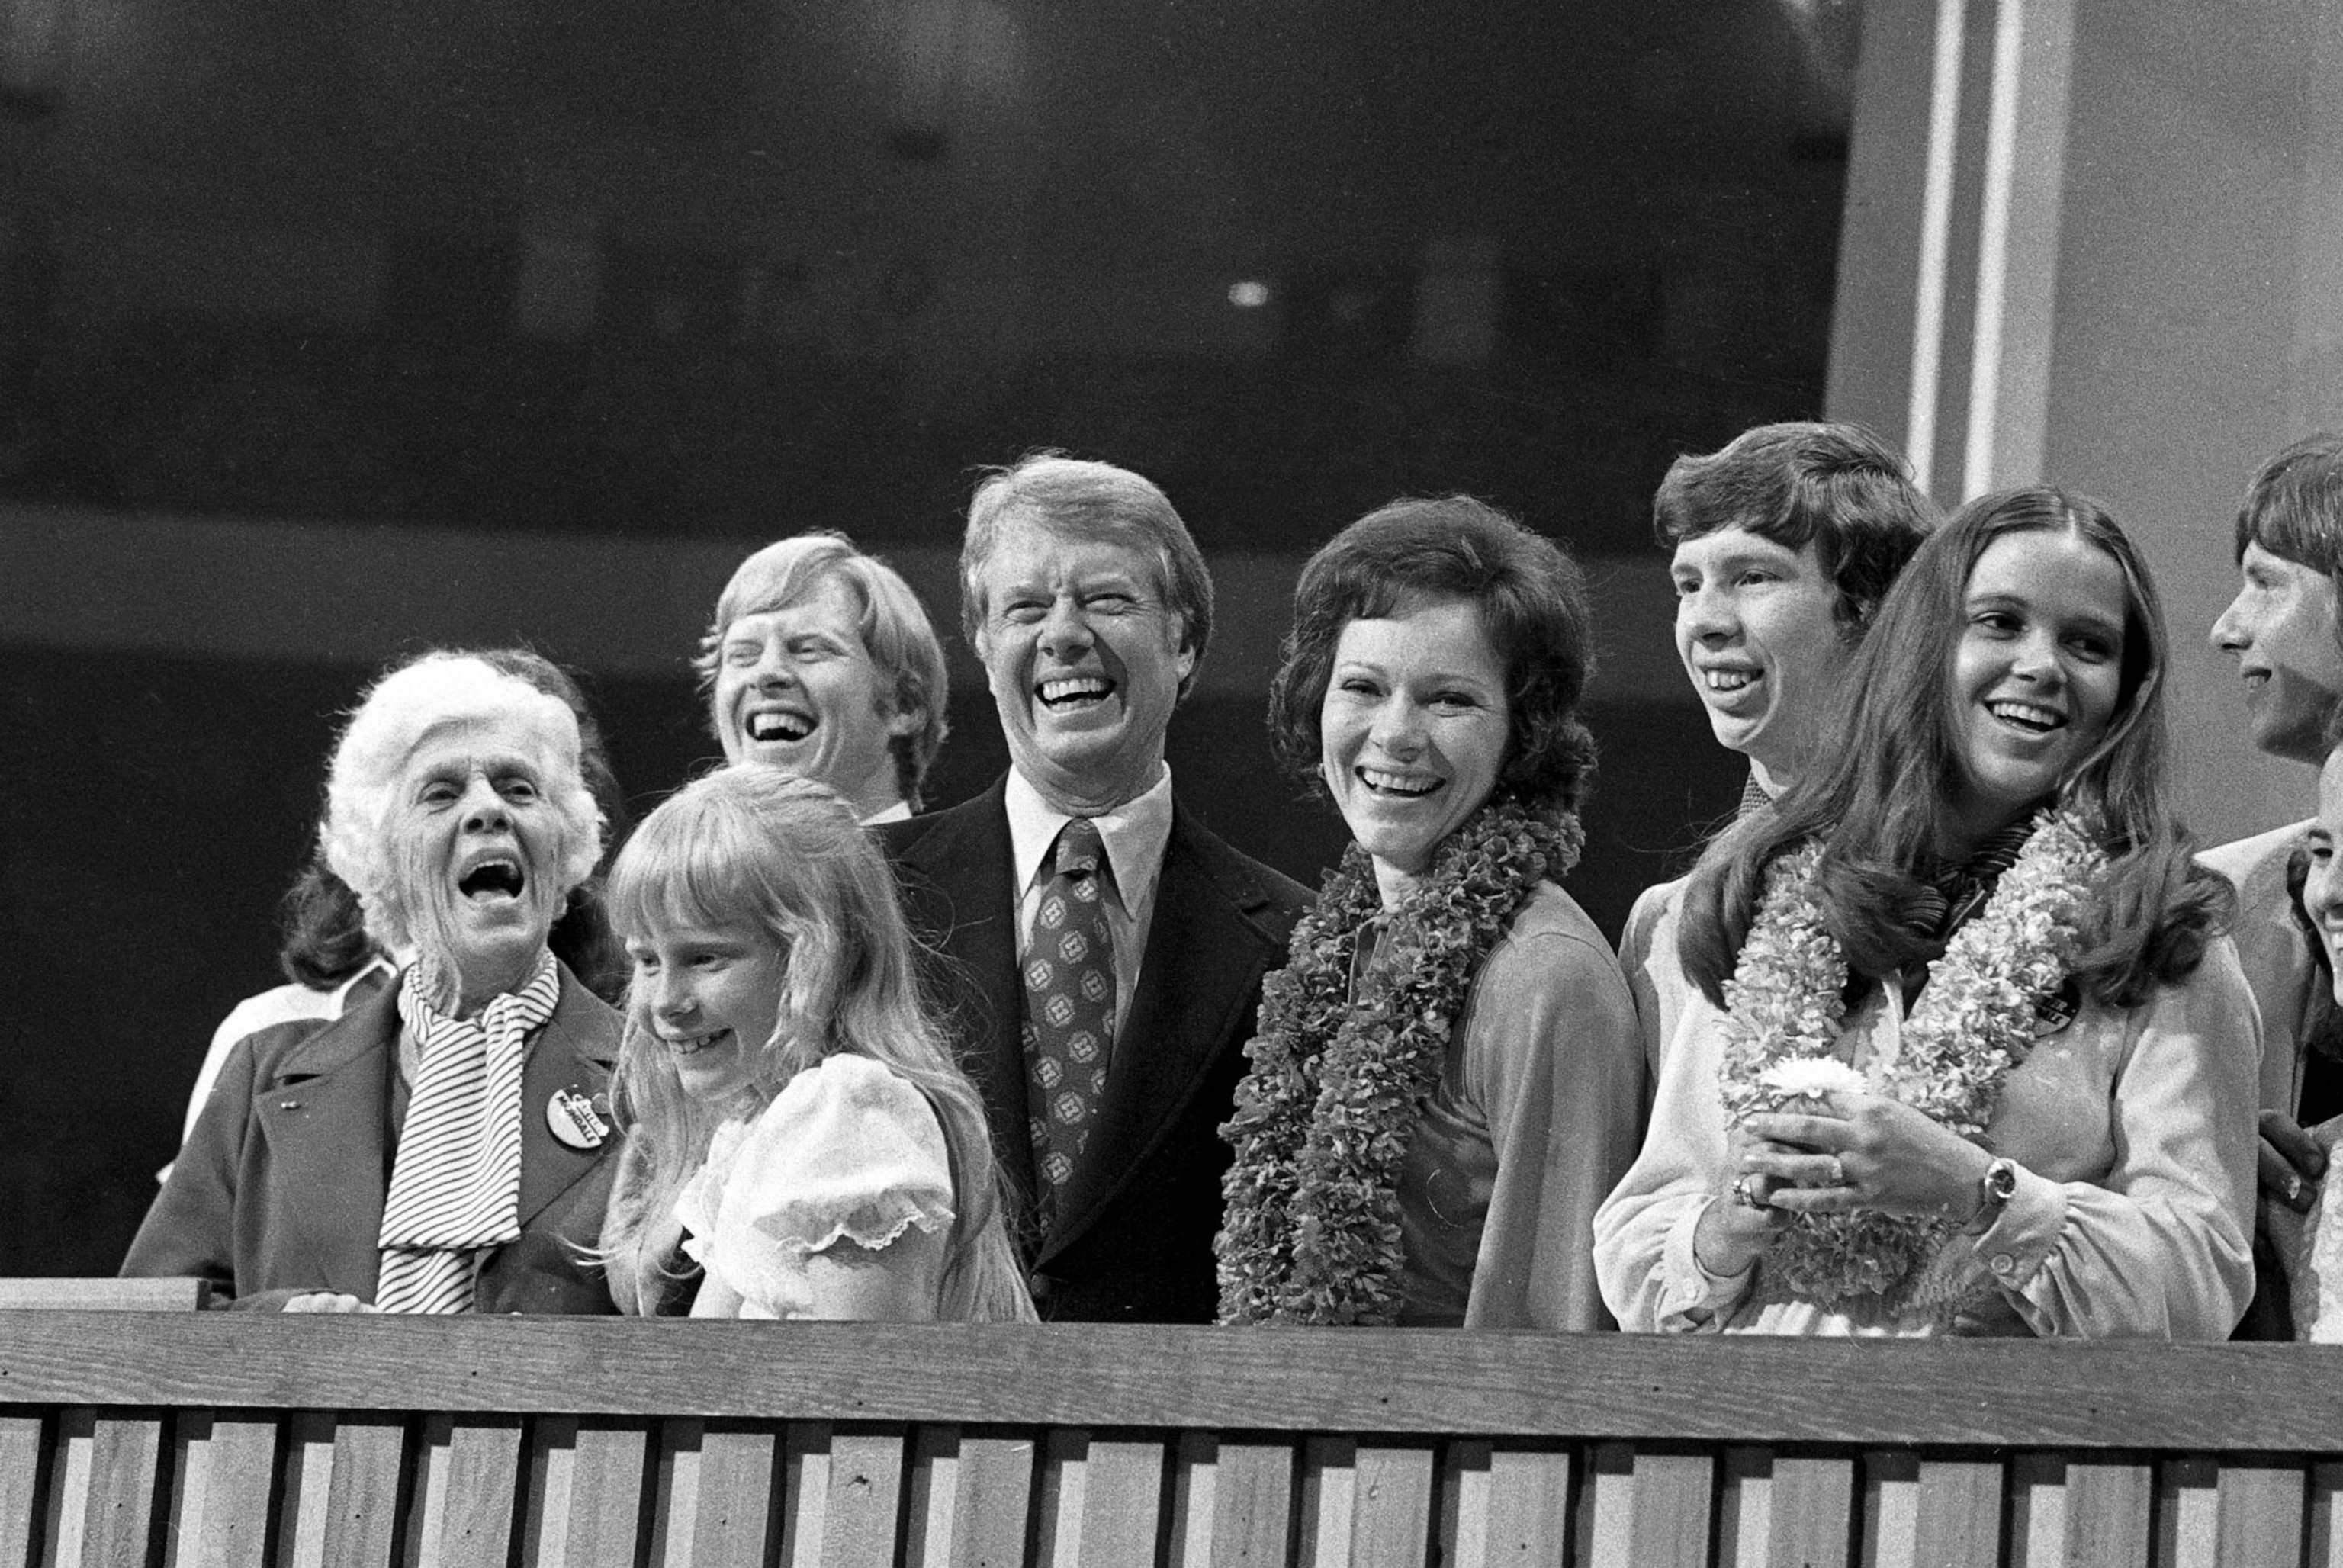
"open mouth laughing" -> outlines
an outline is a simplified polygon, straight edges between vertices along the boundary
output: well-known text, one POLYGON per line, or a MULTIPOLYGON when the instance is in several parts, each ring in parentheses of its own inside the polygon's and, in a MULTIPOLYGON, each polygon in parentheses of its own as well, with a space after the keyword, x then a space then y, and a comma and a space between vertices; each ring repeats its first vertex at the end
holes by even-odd
POLYGON ((1034 687, 1035 697, 1044 710, 1056 716, 1087 710, 1107 701, 1115 692, 1114 683, 1102 675, 1083 675, 1044 678, 1034 687))
POLYGON ((749 709, 744 717, 743 731, 749 740, 759 742, 794 742, 803 740, 817 728, 818 721, 812 715, 795 709, 765 707, 749 709))
POLYGON ((495 853, 475 860, 458 875, 456 886, 460 896, 478 904, 510 902, 519 900, 527 886, 526 871, 518 859, 508 854, 495 853))

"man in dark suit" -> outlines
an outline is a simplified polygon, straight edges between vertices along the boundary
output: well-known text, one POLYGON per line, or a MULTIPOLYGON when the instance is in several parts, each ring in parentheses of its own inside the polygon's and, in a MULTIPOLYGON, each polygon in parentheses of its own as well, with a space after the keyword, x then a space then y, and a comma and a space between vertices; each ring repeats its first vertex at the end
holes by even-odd
POLYGON ((1012 758, 1012 769, 983 794, 951 809, 880 828, 914 922, 942 951, 936 980, 987 1105, 996 1155, 1028 1215, 1024 1249, 1041 1314, 1060 1321, 1210 1322, 1218 1299, 1212 1250, 1228 1151, 1219 1139, 1254 1026, 1263 973, 1283 964, 1286 937, 1310 895, 1301 885, 1230 849, 1176 802, 1162 750, 1172 713, 1192 685, 1210 635, 1212 588, 1199 550, 1161 490, 1141 477, 1105 464, 1041 456, 988 477, 972 500, 961 556, 962 626, 984 667, 1012 758))

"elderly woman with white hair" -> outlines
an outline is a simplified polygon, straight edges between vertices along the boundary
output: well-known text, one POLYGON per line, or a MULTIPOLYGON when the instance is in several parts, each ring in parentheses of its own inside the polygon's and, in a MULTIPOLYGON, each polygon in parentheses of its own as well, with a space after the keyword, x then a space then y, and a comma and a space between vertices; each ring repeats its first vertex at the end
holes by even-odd
POLYGON ((607 1086, 621 1022, 548 951, 548 931, 599 859, 604 820, 581 775, 579 725, 569 705, 476 655, 430 652, 392 672, 369 690, 343 732, 332 762, 320 841, 330 867, 357 894, 367 933, 383 951, 410 955, 397 982, 327 1025, 296 1021, 240 1040, 123 1265, 126 1276, 200 1276, 239 1308, 297 1311, 606 1312, 612 1305, 588 1257, 607 1200, 618 1134, 607 1117, 607 1086))

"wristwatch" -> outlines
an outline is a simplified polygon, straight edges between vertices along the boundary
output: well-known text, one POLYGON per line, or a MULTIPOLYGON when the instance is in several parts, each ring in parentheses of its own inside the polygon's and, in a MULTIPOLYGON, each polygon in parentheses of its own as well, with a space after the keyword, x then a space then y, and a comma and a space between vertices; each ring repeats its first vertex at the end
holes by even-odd
POLYGON ((1996 1222, 2014 1194, 2016 1183, 2016 1165, 2008 1158, 1996 1158, 1979 1179, 1977 1186, 1978 1202, 1974 1215, 1963 1229, 1964 1235, 1980 1235, 1996 1222))

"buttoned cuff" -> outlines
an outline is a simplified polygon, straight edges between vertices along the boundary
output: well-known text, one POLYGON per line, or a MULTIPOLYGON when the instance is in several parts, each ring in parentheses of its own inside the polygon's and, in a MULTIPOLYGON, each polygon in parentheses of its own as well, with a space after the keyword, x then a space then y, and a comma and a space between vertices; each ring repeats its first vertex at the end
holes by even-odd
POLYGON ((1994 1222, 1972 1240, 1976 1261, 1999 1288, 2014 1296, 2021 1294, 2045 1264, 2063 1231, 2068 1205, 2064 1186, 2016 1165, 2015 1184, 2010 1199, 1994 1222))
POLYGON ((1712 1196, 1687 1206, 1665 1236, 1660 1265, 1661 1291, 1655 1308, 1655 1323, 1660 1332, 1719 1332, 1753 1284, 1757 1267, 1755 1260, 1737 1273, 1721 1276, 1710 1272, 1699 1262, 1694 1241, 1699 1221, 1716 1199, 1712 1196))

